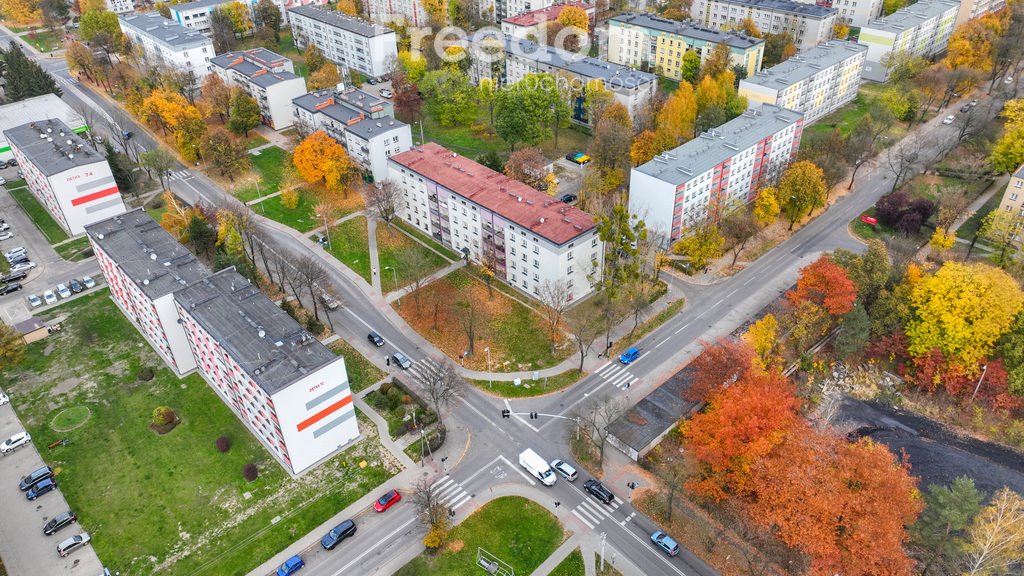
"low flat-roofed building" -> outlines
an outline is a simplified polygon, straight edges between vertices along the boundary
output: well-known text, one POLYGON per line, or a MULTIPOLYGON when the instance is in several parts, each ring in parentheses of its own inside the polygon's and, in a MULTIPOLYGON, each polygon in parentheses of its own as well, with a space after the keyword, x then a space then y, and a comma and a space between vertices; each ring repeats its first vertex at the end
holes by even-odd
POLYGON ((59 97, 54 94, 45 94, 18 101, 0 105, 0 161, 5 161, 15 158, 6 137, 2 135, 2 131, 17 126, 23 125, 28 122, 44 121, 48 119, 56 119, 61 121, 75 133, 82 134, 90 129, 81 115, 59 97))
POLYGON ((240 87, 256 100, 260 108, 262 121, 278 131, 292 125, 294 118, 292 107, 292 100, 306 93, 305 79, 295 74, 292 60, 264 48, 256 48, 248 50, 228 52, 217 56, 211 60, 211 69, 222 78, 226 84, 240 87))

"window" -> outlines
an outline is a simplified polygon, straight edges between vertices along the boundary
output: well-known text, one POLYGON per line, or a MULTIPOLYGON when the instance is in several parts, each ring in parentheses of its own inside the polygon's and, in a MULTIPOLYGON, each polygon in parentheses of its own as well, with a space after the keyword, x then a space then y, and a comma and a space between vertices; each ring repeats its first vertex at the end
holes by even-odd
POLYGON ((574 270, 574 267, 571 265, 570 264, 567 268, 566 273, 569 275, 573 274, 574 270))
POLYGON ((1014 181, 1014 185, 1016 188, 1020 188, 1024 187, 1024 179, 1017 179, 1014 181))
POLYGON ((1010 195, 1010 200, 1012 201, 1016 201, 1018 198, 1018 194, 1014 194, 1016 193, 1010 195))

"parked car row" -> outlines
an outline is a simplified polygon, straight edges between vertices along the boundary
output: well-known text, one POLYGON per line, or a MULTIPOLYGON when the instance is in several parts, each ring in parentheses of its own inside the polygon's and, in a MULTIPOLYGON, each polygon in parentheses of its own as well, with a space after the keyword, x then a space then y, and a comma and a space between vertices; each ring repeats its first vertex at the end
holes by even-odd
MULTIPOLYGON (((5 251, 4 256, 9 265, 9 272, 4 276, 0 278, 0 295, 6 295, 23 289, 23 285, 17 281, 26 279, 29 270, 35 268, 36 264, 30 260, 27 250, 22 246, 5 251)), ((4 220, 0 220, 0 234, 5 236, 0 237, 0 240, 13 237, 13 234, 9 231, 10 227, 4 220)))
POLYGON ((57 303, 61 299, 69 298, 74 294, 80 293, 87 289, 95 287, 96 283, 91 276, 83 276, 81 280, 73 278, 66 284, 62 283, 57 285, 55 290, 45 290, 41 298, 35 294, 30 294, 27 299, 31 308, 37 308, 44 304, 49 305, 57 303))

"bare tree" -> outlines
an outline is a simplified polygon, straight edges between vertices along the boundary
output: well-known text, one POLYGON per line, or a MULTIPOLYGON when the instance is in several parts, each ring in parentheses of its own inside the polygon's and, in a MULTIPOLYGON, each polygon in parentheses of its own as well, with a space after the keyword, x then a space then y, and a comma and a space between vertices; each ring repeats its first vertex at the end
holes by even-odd
POLYGON ((584 361, 594 341, 600 333, 600 318, 585 306, 578 306, 569 310, 564 316, 569 330, 577 346, 580 356, 579 370, 583 371, 584 361))
POLYGON ((988 122, 988 116, 987 112, 979 111, 977 106, 964 113, 958 114, 955 118, 953 125, 957 132, 957 136, 954 143, 950 149, 954 148, 965 141, 975 136, 985 128, 988 122))
POLYGON ((434 484, 426 478, 421 478, 416 481, 411 499, 417 511, 417 517, 423 525, 429 529, 439 526, 447 527, 448 518, 446 508, 441 499, 440 491, 436 489, 434 484))
POLYGON ((938 209, 935 224, 945 232, 949 233, 951 227, 960 216, 967 208, 970 203, 970 199, 966 194, 966 187, 961 185, 953 185, 951 186, 933 186, 932 190, 938 209))
POLYGON ((468 347, 467 352, 469 356, 475 354, 475 340, 476 330, 479 313, 478 305, 475 300, 471 299, 457 301, 456 308, 460 322, 468 341, 468 347))
POLYGON ((126 113, 119 108, 114 108, 109 115, 103 118, 110 132, 112 138, 128 156, 132 160, 137 163, 139 162, 139 151, 134 141, 128 135, 133 133, 129 128, 133 125, 126 113))
POLYGON ((650 295, 647 289, 647 284, 643 282, 636 282, 627 293, 626 302, 629 312, 633 315, 634 323, 628 337, 632 338, 639 325, 639 322, 645 311, 651 306, 650 295))
POLYGON ((609 435, 608 426, 626 412, 627 408, 622 398, 595 398, 580 407, 576 415, 579 420, 581 432, 598 456, 598 468, 602 467, 607 440, 609 435))
POLYGON ((319 284, 326 281, 328 276, 326 271, 318 260, 310 255, 303 255, 294 262, 296 273, 302 286, 305 287, 311 299, 314 310, 314 316, 319 322, 319 307, 317 289, 319 284))
POLYGON ((269 245, 269 239, 261 230, 254 228, 253 234, 255 241, 253 244, 256 252, 259 256, 269 280, 272 284, 279 283, 275 282, 274 271, 272 264, 274 255, 274 251, 269 245))
POLYGON ((465 383, 459 374, 453 362, 447 357, 439 357, 422 362, 420 368, 414 375, 415 381, 419 384, 432 408, 438 416, 438 425, 443 428, 442 411, 448 407, 463 395, 465 383))
MULTIPOLYGON (((397 254, 396 267, 402 270, 404 277, 410 279, 410 290, 416 314, 420 314, 422 306, 423 294, 422 288, 428 283, 428 274, 432 268, 432 263, 423 250, 404 250, 397 254)), ((396 290, 401 288, 396 286, 396 290)))
POLYGON ((297 116, 293 122, 292 127, 294 131, 292 139, 293 144, 298 145, 308 137, 313 134, 316 130, 312 122, 301 116, 297 116))
POLYGON ((751 211, 743 208, 733 212, 724 218, 720 226, 721 233, 731 244, 730 250, 733 256, 731 266, 735 266, 739 256, 745 248, 750 239, 754 237, 759 229, 751 211))
POLYGON ((614 296, 606 290, 598 294, 601 299, 601 310, 600 317, 605 335, 605 342, 604 349, 608 350, 612 344, 610 337, 610 333, 613 328, 628 317, 630 310, 627 304, 621 298, 614 296))
POLYGON ((902 183, 916 165, 920 159, 920 150, 919 145, 915 142, 908 142, 908 139, 904 139, 892 147, 887 150, 886 155, 887 164, 893 176, 893 184, 890 192, 895 191, 902 183))
POLYGON ((571 303, 571 290, 565 280, 559 280, 555 281, 545 280, 539 288, 539 298, 543 306, 542 313, 548 326, 551 353, 554 354, 559 325, 565 312, 571 303))
POLYGON ((403 197, 403 192, 399 185, 392 179, 386 179, 372 185, 364 186, 364 195, 367 208, 375 212, 379 218, 389 225, 396 216, 399 203, 403 197))
POLYGON ((966 573, 971 576, 979 575, 1021 573, 1015 570, 1024 562, 1024 499, 1005 486, 995 493, 990 504, 975 517, 969 530, 969 539, 967 544, 966 573))

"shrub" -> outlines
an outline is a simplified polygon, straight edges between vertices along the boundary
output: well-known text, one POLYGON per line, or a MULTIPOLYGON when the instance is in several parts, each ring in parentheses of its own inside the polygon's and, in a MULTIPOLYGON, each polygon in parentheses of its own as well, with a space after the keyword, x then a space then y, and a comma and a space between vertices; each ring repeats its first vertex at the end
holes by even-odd
POLYGON ((295 320, 298 321, 297 313, 295 308, 289 300, 282 300, 280 304, 280 308, 284 311, 291 317, 295 320))
POLYGON ((424 535, 423 543, 425 547, 431 550, 437 550, 444 544, 447 538, 448 534, 447 524, 446 520, 443 520, 436 525, 432 526, 425 536, 424 535))
POLYGON ((379 391, 383 394, 387 394, 394 386, 395 385, 391 382, 383 382, 379 388, 379 391))
POLYGON ((281 203, 284 208, 290 209, 294 209, 298 206, 300 197, 297 187, 283 191, 281 194, 281 203))
POLYGON ((169 406, 159 406, 153 410, 152 419, 152 423, 156 426, 167 426, 175 421, 175 413, 169 406))
POLYGON ((216 440, 215 444, 218 451, 222 453, 227 453, 230 449, 230 443, 229 439, 225 436, 221 436, 216 440))
POLYGON ((140 381, 149 381, 153 379, 155 375, 153 368, 149 367, 143 367, 138 371, 137 378, 140 381))
POLYGON ((246 481, 251 482, 255 480, 258 476, 258 470, 256 464, 252 463, 247 463, 243 468, 243 476, 246 481))
POLYGON ((306 329, 313 335, 317 336, 323 333, 325 327, 323 323, 314 317, 308 317, 306 321, 306 329))

